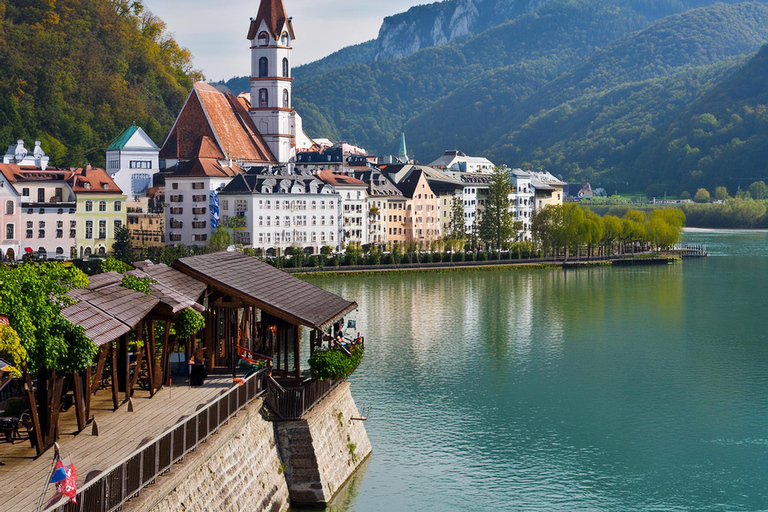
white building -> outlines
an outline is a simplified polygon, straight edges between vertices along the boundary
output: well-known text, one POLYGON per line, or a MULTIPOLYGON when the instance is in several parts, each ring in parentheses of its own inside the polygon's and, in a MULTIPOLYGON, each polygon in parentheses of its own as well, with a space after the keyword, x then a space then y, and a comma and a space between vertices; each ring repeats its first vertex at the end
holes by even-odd
POLYGON ((159 148, 141 128, 134 125, 126 129, 108 148, 106 154, 106 170, 112 179, 127 197, 128 203, 145 198, 147 190, 153 186, 153 177, 159 170, 159 148))
POLYGON ((31 152, 24 147, 24 141, 19 139, 15 145, 9 146, 8 150, 3 159, 3 164, 15 164, 21 167, 27 167, 38 168, 42 170, 46 169, 49 162, 49 158, 44 152, 41 147, 41 143, 39 140, 35 141, 35 147, 31 152))
POLYGON ((341 200, 341 243, 343 248, 353 243, 360 246, 369 244, 369 220, 370 208, 367 202, 367 193, 368 185, 362 181, 350 176, 325 170, 319 172, 315 175, 324 183, 332 187, 332 190, 340 196, 341 200))
POLYGON ((531 174, 520 169, 514 169, 510 171, 511 178, 512 194, 509 196, 513 206, 514 220, 524 223, 525 240, 531 240, 531 224, 534 208, 534 199, 535 191, 532 185, 532 179, 531 174))
POLYGON ((0 164, 0 231, 0 261, 15 261, 21 254, 19 235, 21 223, 20 217, 21 213, 21 199, 19 191, 14 187, 17 177, 18 166, 14 164, 0 164))
POLYGON ((464 184, 464 186, 460 196, 463 203, 466 233, 470 234, 474 232, 479 220, 479 212, 483 207, 487 200, 489 188, 490 178, 489 174, 471 173, 455 173, 454 176, 458 176, 464 184))
POLYGON ((256 18, 252 18, 247 38, 250 42, 251 54, 251 96, 250 115, 257 129, 279 163, 286 163, 296 161, 297 129, 296 114, 292 107, 291 46, 295 37, 291 20, 287 15, 282 0, 262 0, 256 18))
POLYGON ((339 227, 341 197, 334 193, 332 188, 313 176, 299 175, 242 174, 238 176, 219 194, 222 220, 231 230, 235 244, 262 250, 268 255, 285 254, 287 249, 300 249, 309 254, 318 254, 324 246, 331 246, 336 250, 340 250, 339 227))
POLYGON ((243 171, 235 165, 229 166, 216 145, 204 136, 197 151, 197 157, 189 161, 179 163, 165 178, 166 188, 165 229, 167 245, 206 245, 210 236, 218 225, 220 216, 218 193, 243 171))
POLYGON ((448 172, 475 173, 484 173, 489 174, 493 172, 495 166, 491 161, 486 158, 480 157, 471 157, 458 150, 447 150, 441 157, 427 166, 435 168, 448 172))

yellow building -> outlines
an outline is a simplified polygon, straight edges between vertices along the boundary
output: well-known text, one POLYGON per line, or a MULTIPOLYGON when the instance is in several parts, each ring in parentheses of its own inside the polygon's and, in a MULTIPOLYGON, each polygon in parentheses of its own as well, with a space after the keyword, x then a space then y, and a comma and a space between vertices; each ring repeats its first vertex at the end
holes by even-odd
POLYGON ((564 196, 564 189, 565 183, 559 180, 554 176, 548 172, 531 172, 531 184, 535 191, 534 204, 535 210, 540 210, 551 205, 555 206, 563 204, 564 196))
POLYGON ((127 224, 126 209, 126 197, 121 190, 103 169, 95 168, 89 165, 84 168, 76 170, 70 180, 70 186, 75 193, 77 201, 76 218, 76 246, 77 256, 83 258, 94 256, 104 257, 111 252, 115 239, 115 230, 127 224))

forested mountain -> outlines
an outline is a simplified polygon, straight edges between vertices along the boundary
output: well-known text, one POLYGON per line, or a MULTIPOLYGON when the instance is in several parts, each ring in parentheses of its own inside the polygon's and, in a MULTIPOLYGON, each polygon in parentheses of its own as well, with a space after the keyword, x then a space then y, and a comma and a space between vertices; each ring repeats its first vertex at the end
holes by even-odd
POLYGON ((54 166, 81 166, 87 161, 103 165, 105 148, 123 130, 133 122, 141 125, 154 140, 161 141, 184 102, 194 78, 201 78, 191 67, 190 54, 165 33, 165 24, 143 8, 141 2, 122 0, 67 0, 45 1, 0 0, 0 148, 5 147, 17 138, 25 138, 29 142, 39 137, 54 166))
POLYGON ((476 35, 466 36, 458 42, 422 49, 401 59, 361 63, 327 71, 320 67, 295 82, 295 102, 309 134, 356 142, 376 152, 395 151, 401 130, 407 132, 409 147, 423 163, 450 149, 460 149, 512 165, 544 166, 566 178, 591 179, 599 183, 621 182, 623 187, 672 184, 689 187, 716 174, 718 155, 732 142, 720 140, 733 132, 740 142, 748 141, 761 115, 759 97, 745 100, 746 117, 719 105, 727 120, 716 114, 717 130, 702 140, 702 128, 684 113, 746 61, 768 40, 768 12, 763 2, 714 4, 710 1, 640 0, 555 0, 537 3, 538 9, 476 35), (744 121, 737 127, 728 122, 734 112, 744 121))

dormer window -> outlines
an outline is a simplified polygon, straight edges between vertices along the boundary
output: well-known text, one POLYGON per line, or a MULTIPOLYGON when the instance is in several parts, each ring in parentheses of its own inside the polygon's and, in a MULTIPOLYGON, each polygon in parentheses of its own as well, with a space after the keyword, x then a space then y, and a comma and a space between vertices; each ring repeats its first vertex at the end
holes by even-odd
POLYGON ((84 182, 83 184, 83 188, 87 190, 91 189, 91 184, 88 182, 84 182))
POLYGON ((109 190, 109 184, 107 183, 102 183, 102 186, 103 190, 109 190))
POLYGON ((265 32, 261 32, 258 36, 258 46, 267 46, 269 41, 269 37, 267 33, 265 32))
POLYGON ((281 37, 281 42, 282 46, 286 46, 286 47, 290 45, 290 42, 288 34, 285 32, 284 32, 281 37))

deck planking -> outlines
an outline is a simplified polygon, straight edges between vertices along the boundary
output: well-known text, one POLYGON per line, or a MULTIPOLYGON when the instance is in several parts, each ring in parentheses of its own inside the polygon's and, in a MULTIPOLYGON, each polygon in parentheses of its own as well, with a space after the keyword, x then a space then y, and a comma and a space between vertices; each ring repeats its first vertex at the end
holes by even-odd
MULTIPOLYGON (((78 429, 74 407, 60 414, 60 443, 62 458, 70 457, 77 469, 79 489, 84 483, 86 476, 93 470, 106 470, 125 459, 137 449, 143 439, 156 438, 178 422, 180 418, 193 414, 199 405, 206 403, 220 395, 222 391, 232 387, 232 377, 214 377, 208 379, 203 388, 190 388, 186 386, 166 387, 150 398, 148 391, 136 390, 132 400, 135 412, 127 413, 127 404, 123 403, 118 410, 113 412, 110 389, 102 390, 91 397, 91 414, 98 424, 99 436, 91 436, 92 426, 88 425, 84 431, 77 435, 72 434, 78 429)), ((34 451, 26 437, 26 432, 22 429, 23 439, 12 445, 3 438, 0 442, 0 459, 5 465, 0 467, 0 501, 6 509, 21 512, 35 510, 50 470, 54 453, 52 449, 36 460, 34 451)), ((52 485, 46 496, 46 501, 55 494, 52 485)))

